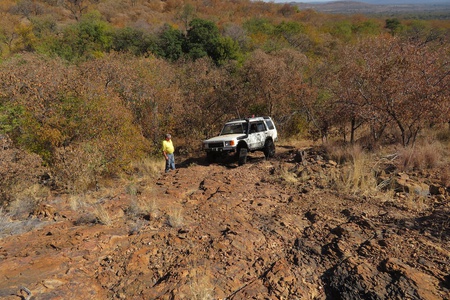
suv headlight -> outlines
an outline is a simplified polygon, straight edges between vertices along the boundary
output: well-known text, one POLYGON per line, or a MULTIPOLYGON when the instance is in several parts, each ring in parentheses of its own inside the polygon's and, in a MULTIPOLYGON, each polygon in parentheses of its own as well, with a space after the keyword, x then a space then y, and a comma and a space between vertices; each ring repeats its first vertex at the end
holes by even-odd
POLYGON ((235 141, 233 140, 231 141, 227 141, 225 142, 225 146, 234 146, 235 145, 235 141))

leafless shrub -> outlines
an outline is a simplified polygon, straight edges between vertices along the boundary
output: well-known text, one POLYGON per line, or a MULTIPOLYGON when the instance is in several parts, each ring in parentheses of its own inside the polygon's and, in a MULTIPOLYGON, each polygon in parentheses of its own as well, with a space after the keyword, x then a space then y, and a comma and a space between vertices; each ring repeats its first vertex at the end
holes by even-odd
POLYGON ((39 184, 35 184, 23 190, 15 192, 15 196, 13 201, 9 204, 8 209, 12 217, 17 218, 26 218, 35 211, 39 204, 49 196, 50 192, 49 188, 39 184))
POLYGON ((139 233, 141 230, 145 225, 146 224, 144 220, 140 219, 137 220, 129 225, 129 229, 128 231, 129 235, 133 235, 139 233))
POLYGON ((11 221, 10 217, 7 214, 3 209, 4 208, 0 208, 0 231, 3 231, 3 228, 7 226, 11 221))
POLYGON ((29 153, 13 147, 9 140, 5 142, 8 143, 2 146, 1 142, 8 138, 4 136, 0 141, 0 193, 1 199, 3 205, 13 201, 31 187, 36 187, 40 181, 43 174, 48 174, 49 170, 43 166, 42 160, 38 155, 29 153))
POLYGON ((56 150, 54 166, 55 176, 57 185, 63 187, 70 192, 76 194, 96 187, 99 174, 103 171, 101 163, 103 156, 97 148, 86 145, 75 145, 70 147, 60 148, 56 150))

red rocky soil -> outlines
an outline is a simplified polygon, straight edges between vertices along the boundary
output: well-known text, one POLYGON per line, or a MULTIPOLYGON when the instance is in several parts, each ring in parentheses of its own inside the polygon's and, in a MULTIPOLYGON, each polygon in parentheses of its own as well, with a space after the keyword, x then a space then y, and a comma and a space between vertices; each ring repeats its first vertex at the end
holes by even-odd
POLYGON ((53 197, 34 218, 2 224, 0 235, 0 299, 450 299, 450 228, 448 190, 438 186, 439 193, 426 196, 421 209, 414 209, 403 203, 409 199, 400 195, 380 197, 349 195, 332 188, 330 172, 340 167, 309 148, 303 158, 295 148, 278 147, 275 159, 265 160, 261 154, 252 154, 247 164, 239 167, 233 161, 208 165, 201 159, 180 160, 179 168, 154 180, 142 179, 134 193, 121 186, 97 197, 95 206, 79 206, 74 211, 67 196, 53 197), (101 221, 99 210, 109 217, 109 222, 101 221), (147 205, 147 213, 136 204, 147 205))

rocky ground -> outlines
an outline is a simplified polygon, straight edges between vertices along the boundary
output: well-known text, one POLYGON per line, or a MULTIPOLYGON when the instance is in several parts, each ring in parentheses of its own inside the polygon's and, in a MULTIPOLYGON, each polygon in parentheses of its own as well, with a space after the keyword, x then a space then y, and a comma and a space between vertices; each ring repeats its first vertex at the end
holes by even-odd
MULTIPOLYGON (((233 161, 208 165, 200 158, 178 159, 179 166, 176 171, 151 179, 144 177, 134 186, 117 186, 75 198, 64 195, 53 196, 25 221, 2 220, 0 230, 0 298, 5 299, 450 299, 450 208, 448 188, 430 182, 417 184, 422 197, 413 197, 405 192, 389 193, 343 193, 333 182, 334 175, 341 167, 316 150, 279 146, 275 159, 265 160, 261 153, 252 154, 247 164, 239 167, 233 161), (87 206, 83 197, 96 200, 87 206)), ((413 190, 411 182, 419 181, 414 174, 396 174, 398 184, 404 184, 403 191, 413 190)))

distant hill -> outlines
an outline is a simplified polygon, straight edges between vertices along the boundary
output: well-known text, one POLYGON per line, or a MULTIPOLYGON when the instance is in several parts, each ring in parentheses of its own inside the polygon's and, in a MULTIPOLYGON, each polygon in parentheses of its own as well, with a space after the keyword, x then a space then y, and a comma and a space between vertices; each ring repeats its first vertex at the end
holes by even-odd
MULTIPOLYGON (((449 0, 361 0, 359 1, 348 1, 351 2, 359 2, 371 4, 376 5, 396 5, 401 4, 405 5, 414 4, 428 5, 439 4, 443 4, 450 5, 449 0)), ((321 4, 337 2, 341 2, 342 1, 328 0, 314 0, 292 1, 287 1, 279 0, 273 2, 278 3, 302 3, 317 4, 321 4)))
POLYGON ((396 0, 363 0, 359 2, 363 2, 378 5, 385 5, 404 4, 404 5, 411 4, 423 4, 427 5, 436 4, 445 4, 450 5, 450 2, 447 0, 396 0))
POLYGON ((321 12, 327 13, 350 14, 387 15, 385 16, 398 15, 412 16, 426 19, 450 19, 450 2, 447 0, 432 0, 424 4, 424 0, 367 0, 365 1, 341 1, 304 2, 290 2, 290 4, 295 5, 301 9, 312 9, 321 12))

